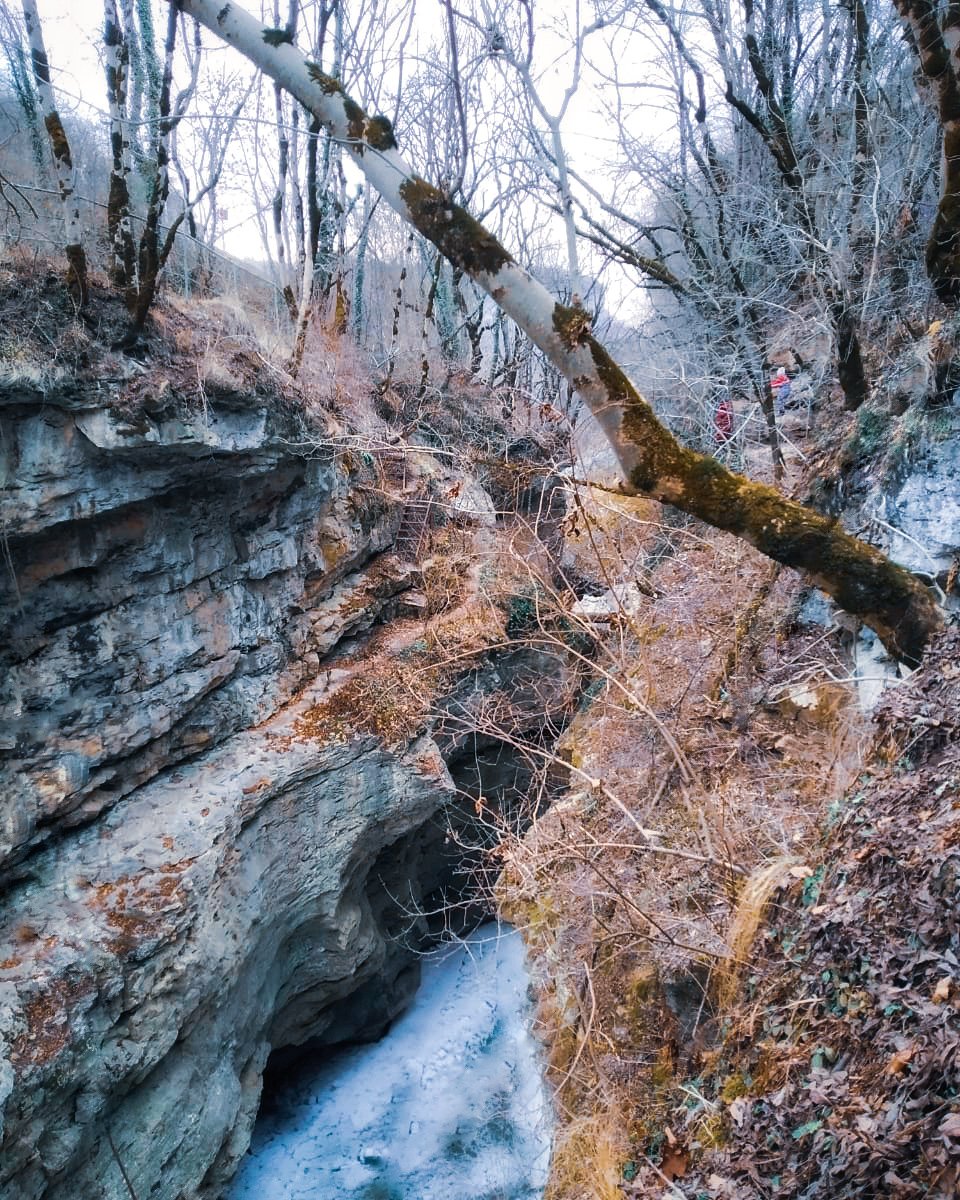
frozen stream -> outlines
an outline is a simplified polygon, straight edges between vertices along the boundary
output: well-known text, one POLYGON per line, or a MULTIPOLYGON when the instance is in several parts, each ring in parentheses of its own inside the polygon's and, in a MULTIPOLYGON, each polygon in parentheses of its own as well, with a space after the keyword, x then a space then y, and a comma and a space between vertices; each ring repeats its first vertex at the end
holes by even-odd
POLYGON ((535 1200, 542 1195, 550 1152, 550 1113, 537 1045, 529 1033, 531 1013, 522 943, 518 934, 489 924, 477 931, 467 944, 439 951, 425 962, 422 983, 411 1007, 380 1042, 339 1052, 325 1061, 314 1076, 292 1085, 258 1121, 251 1146, 229 1193, 229 1200, 535 1200))

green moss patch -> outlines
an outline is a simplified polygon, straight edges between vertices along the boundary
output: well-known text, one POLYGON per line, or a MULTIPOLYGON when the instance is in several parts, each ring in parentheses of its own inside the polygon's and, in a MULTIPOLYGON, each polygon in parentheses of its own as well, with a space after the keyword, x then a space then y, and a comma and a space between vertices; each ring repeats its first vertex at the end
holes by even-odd
POLYGON ((512 257, 489 231, 463 208, 451 202, 442 191, 419 177, 411 177, 400 186, 400 194, 417 229, 435 245, 450 261, 470 274, 483 273, 494 275, 505 265, 513 261, 512 257))

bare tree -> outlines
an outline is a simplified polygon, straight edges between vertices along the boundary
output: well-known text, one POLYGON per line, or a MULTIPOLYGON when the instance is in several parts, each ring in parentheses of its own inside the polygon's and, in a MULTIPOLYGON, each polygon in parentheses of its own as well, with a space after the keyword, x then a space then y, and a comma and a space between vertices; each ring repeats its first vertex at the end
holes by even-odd
POLYGON ((563 136, 563 124, 582 81, 585 46, 590 37, 621 17, 621 12, 608 12, 602 5, 592 22, 584 22, 579 1, 574 5, 572 17, 573 27, 565 32, 571 44, 568 81, 559 102, 552 110, 548 107, 534 69, 535 27, 532 0, 520 0, 518 28, 512 28, 509 8, 501 3, 482 0, 483 26, 489 52, 496 62, 510 68, 517 75, 522 87, 522 97, 546 128, 549 139, 549 159, 556 174, 560 214, 564 223, 571 303, 581 304, 587 289, 581 273, 574 213, 574 204, 566 148, 563 136))
POLYGON ((183 218, 179 217, 165 238, 161 238, 160 224, 170 192, 170 143, 173 132, 182 117, 196 87, 199 69, 199 25, 195 26, 195 41, 189 81, 174 99, 172 94, 174 53, 176 45, 179 14, 175 6, 171 6, 168 15, 159 103, 158 119, 154 143, 154 170, 150 183, 147 212, 138 248, 138 289, 133 305, 131 337, 136 338, 142 332, 159 283, 159 276, 172 248, 176 230, 183 218))
POLYGON ((6 3, 0 6, 0 42, 9 72, 10 82, 26 123, 33 158, 38 174, 43 175, 46 163, 45 131, 39 109, 39 102, 27 53, 25 53, 23 30, 15 12, 6 3))
MULTIPOLYGON (((111 168, 107 215, 114 281, 125 290, 132 321, 124 344, 134 345, 142 333, 163 273, 183 222, 196 234, 195 210, 207 197, 215 194, 239 115, 250 93, 250 86, 242 88, 231 113, 216 114, 194 135, 195 169, 201 179, 193 188, 185 165, 178 159, 177 133, 198 86, 201 64, 199 23, 193 22, 193 40, 183 46, 188 79, 175 93, 173 81, 179 29, 183 21, 176 7, 169 8, 162 64, 156 62, 149 6, 134 7, 133 0, 120 0, 119 12, 115 0, 104 0, 105 61, 111 138, 111 168), (142 95, 145 84, 159 75, 156 103, 147 106, 151 113, 149 150, 140 144, 136 150, 147 186, 147 203, 140 237, 135 241, 133 234, 134 199, 132 191, 134 144, 132 105, 142 112, 142 95), (164 229, 171 189, 171 173, 177 171, 182 189, 181 209, 164 229), (130 69, 134 61, 141 78, 132 97, 129 85, 130 69)), ((221 98, 233 90, 224 86, 220 91, 221 98)))
MULTIPOLYGON (((293 263, 288 269, 287 262, 292 258, 284 221, 284 209, 287 197, 290 162, 290 143, 292 123, 298 118, 298 111, 295 107, 288 117, 284 91, 278 84, 274 84, 274 104, 278 141, 277 182, 271 205, 275 243, 283 296, 292 319, 296 319, 297 303, 291 280, 293 263)), ((274 19, 276 28, 273 35, 278 41, 285 40, 292 43, 294 39, 299 6, 296 0, 290 0, 286 22, 281 28, 279 0, 274 0, 274 19)))
POLYGON ((121 0, 124 18, 122 23, 114 0, 104 0, 104 44, 112 162, 107 214, 109 239, 112 253, 112 275, 114 283, 125 290, 133 288, 135 277, 135 248, 131 215, 130 180, 132 169, 127 110, 127 97, 130 56, 129 41, 125 31, 133 26, 132 0, 121 0))
POLYGON ((935 290, 941 300, 953 306, 960 304, 960 8, 953 2, 942 10, 930 0, 895 0, 896 7, 904 22, 908 37, 923 74, 934 92, 936 108, 942 131, 940 198, 926 249, 926 267, 935 290))
POLYGON ((56 103, 51 81, 50 68, 44 44, 42 28, 35 0, 22 0, 23 15, 30 47, 32 67, 43 119, 49 138, 65 225, 65 252, 68 264, 68 287, 76 305, 81 309, 88 303, 87 264, 82 239, 82 228, 79 203, 74 184, 74 166, 69 142, 56 103))

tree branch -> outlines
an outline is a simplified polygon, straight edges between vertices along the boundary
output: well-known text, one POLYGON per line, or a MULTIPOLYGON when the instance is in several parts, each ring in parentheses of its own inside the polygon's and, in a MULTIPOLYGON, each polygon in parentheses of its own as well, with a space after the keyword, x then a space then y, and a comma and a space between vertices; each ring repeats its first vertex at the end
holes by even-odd
POLYGON ((891 652, 910 664, 917 663, 930 636, 942 624, 942 614, 931 594, 918 579, 876 550, 844 532, 839 523, 782 496, 776 489, 730 472, 715 459, 682 446, 665 427, 591 331, 588 315, 581 309, 563 307, 519 265, 497 239, 471 215, 415 173, 399 154, 392 135, 345 94, 339 81, 324 74, 291 44, 270 44, 269 31, 235 4, 216 0, 179 0, 184 10, 218 33, 305 105, 348 149, 367 179, 404 218, 500 304, 580 394, 608 440, 623 477, 624 490, 662 501, 744 539, 769 557, 801 571, 843 608, 871 625, 891 652))

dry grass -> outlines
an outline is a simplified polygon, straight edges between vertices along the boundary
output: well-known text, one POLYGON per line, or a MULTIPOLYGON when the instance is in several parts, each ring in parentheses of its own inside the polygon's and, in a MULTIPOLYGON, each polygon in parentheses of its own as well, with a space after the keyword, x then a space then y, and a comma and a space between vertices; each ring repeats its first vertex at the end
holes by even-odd
POLYGON ((734 907, 727 933, 729 959, 718 972, 717 995, 718 1008, 722 1011, 730 1007, 738 995, 742 966, 746 961, 772 895, 790 878, 803 878, 811 872, 797 857, 788 855, 777 858, 754 869, 743 884, 734 907))
POLYGON ((426 651, 419 651, 405 659, 383 655, 370 656, 357 666, 356 673, 326 699, 313 706, 296 722, 295 731, 298 736, 325 742, 346 742, 356 737, 375 736, 388 746, 396 746, 409 741, 425 728, 439 680, 439 672, 430 668, 426 661, 426 651))
POLYGON ((429 534, 429 556, 421 563, 422 577, 422 589, 427 599, 427 615, 431 617, 454 610, 464 601, 470 587, 474 557, 472 541, 464 531, 452 525, 448 525, 429 534))
MULTIPOLYGON (((800 870, 804 846, 815 834, 824 809, 855 767, 857 738, 844 717, 851 690, 827 680, 840 669, 829 641, 818 632, 790 631, 788 621, 798 584, 773 575, 759 555, 720 535, 659 526, 645 514, 619 511, 601 497, 600 528, 578 530, 583 570, 595 545, 616 582, 648 570, 650 550, 667 550, 648 577, 653 586, 636 616, 604 634, 599 660, 605 683, 565 732, 560 748, 575 770, 575 789, 505 853, 502 894, 507 915, 525 931, 545 1001, 540 1012, 561 1123, 550 1200, 578 1200, 599 1186, 616 1188, 628 1158, 638 1170, 636 1182, 658 1196, 701 1146, 715 1145, 724 1134, 720 1111, 700 1096, 694 1079, 714 1055, 724 1010, 737 1006, 742 966, 777 887, 800 870), (815 703, 794 705, 795 681, 814 694, 815 703), (606 1175, 592 1163, 594 1141, 602 1160, 617 1159, 606 1175), (625 526, 622 552, 612 553, 620 521, 625 526)), ((576 513, 581 524, 590 522, 593 499, 576 513)))
POLYGON ((380 433, 383 429, 382 421, 375 416, 372 383, 373 368, 369 356, 349 337, 336 335, 325 329, 314 326, 309 333, 303 360, 298 376, 298 383, 308 407, 318 405, 350 420, 352 431, 359 433, 380 433))
MULTIPOLYGON (((28 253, 17 247, 9 247, 0 255, 0 386, 23 386, 41 389, 49 388, 71 377, 102 348, 80 320, 62 282, 59 265, 44 257, 28 253)), ((94 286, 101 284, 97 296, 102 307, 104 301, 101 281, 94 279, 94 286)))
POLYGON ((580 487, 571 493, 571 504, 565 531, 565 544, 573 565, 592 575, 608 575, 613 579, 634 578, 638 574, 646 576, 646 557, 667 537, 673 536, 682 543, 689 537, 678 530, 671 535, 662 522, 662 510, 655 502, 639 497, 621 496, 597 489, 580 487))
POLYGON ((554 1145, 550 1181, 544 1193, 544 1200, 562 1200, 574 1196, 581 1200, 623 1200, 620 1188, 623 1161, 629 1156, 627 1142, 618 1139, 616 1131, 623 1125, 621 1114, 601 1110, 590 1116, 577 1118, 563 1126, 554 1145))

